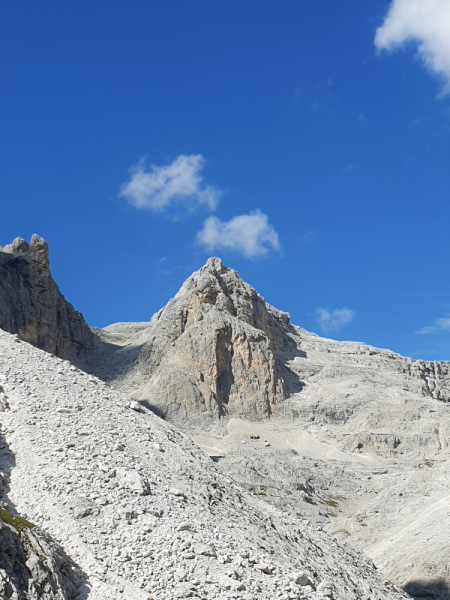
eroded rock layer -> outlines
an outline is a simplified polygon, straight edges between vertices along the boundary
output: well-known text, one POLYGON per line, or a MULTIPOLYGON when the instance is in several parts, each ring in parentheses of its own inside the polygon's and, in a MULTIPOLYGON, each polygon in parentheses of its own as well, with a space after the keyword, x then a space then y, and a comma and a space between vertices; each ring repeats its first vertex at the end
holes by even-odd
MULTIPOLYGON (((446 402, 450 400, 450 363, 426 363, 403 358, 391 352, 379 350, 363 344, 334 342, 309 333, 291 324, 289 315, 272 307, 232 269, 224 267, 220 259, 210 258, 205 266, 188 278, 175 297, 146 324, 121 323, 96 331, 101 341, 85 365, 105 380, 111 381, 170 418, 185 421, 200 417, 240 417, 258 420, 276 416, 290 419, 303 418, 308 411, 325 419, 347 420, 354 410, 354 403, 365 403, 395 383, 424 397, 431 397, 446 402), (311 405, 311 389, 321 386, 333 386, 333 393, 326 399, 316 396, 320 406, 311 405)), ((386 441, 387 446, 396 444, 392 441, 386 441)))

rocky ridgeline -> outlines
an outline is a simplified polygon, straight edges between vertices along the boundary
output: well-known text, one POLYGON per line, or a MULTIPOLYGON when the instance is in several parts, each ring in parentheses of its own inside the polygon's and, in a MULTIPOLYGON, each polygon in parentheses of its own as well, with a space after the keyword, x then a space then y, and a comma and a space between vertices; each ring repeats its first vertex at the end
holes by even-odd
POLYGON ((47 243, 37 235, 33 235, 30 244, 20 238, 16 238, 12 244, 0 248, 0 328, 11 333, 16 333, 24 340, 36 346, 61 357, 78 354, 82 349, 90 349, 93 344, 93 336, 82 316, 64 298, 50 273, 47 243))
POLYGON ((262 420, 274 417, 292 419, 304 418, 311 407, 306 400, 313 386, 333 386, 332 399, 316 397, 319 404, 310 410, 312 418, 328 418, 345 422, 355 409, 350 398, 357 387, 360 406, 367 400, 367 389, 362 397, 359 391, 370 386, 372 396, 383 392, 393 385, 446 402, 450 401, 450 363, 426 363, 403 358, 391 352, 356 343, 342 343, 324 339, 292 325, 288 314, 274 309, 249 285, 241 280, 236 271, 224 267, 220 259, 210 258, 206 265, 187 279, 176 296, 147 323, 121 323, 96 331, 98 338, 96 347, 82 365, 106 381, 112 382, 170 419, 184 424, 234 417, 262 420))
MULTIPOLYGON (((114 387, 35 350, 36 366, 8 373, 9 398, 0 392, 0 404, 5 410, 3 421, 25 418, 20 430, 16 424, 6 432, 16 457, 26 457, 12 471, 11 499, 24 514, 53 533, 89 576, 91 597, 112 598, 123 589, 130 598, 194 597, 319 597, 319 579, 329 573, 294 545, 317 535, 306 519, 370 556, 386 576, 418 597, 450 598, 449 537, 441 525, 450 518, 448 488, 450 457, 450 363, 414 361, 361 343, 329 341, 290 324, 289 315, 272 308, 238 274, 213 257, 186 281, 176 296, 147 323, 121 323, 90 332, 81 315, 65 302, 49 273, 47 244, 35 235, 30 246, 20 239, 0 251, 0 327, 55 354, 68 357, 78 366, 114 387), (233 485, 230 477, 245 489, 289 515, 275 531, 267 519, 279 518, 233 485), (211 463, 175 429, 152 416, 147 407, 183 429, 219 464, 220 476, 211 463), (285 536, 291 548, 278 564, 270 562, 285 536), (34 379, 42 366, 47 374, 40 388, 34 379), (13 393, 20 399, 21 412, 9 403, 13 393), (257 505, 259 526, 247 515, 257 505), (214 555, 197 553, 203 541, 214 555), (32 492, 23 486, 23 480, 33 481, 32 492), (179 531, 170 519, 184 521, 179 531), (292 546, 298 554, 300 561, 292 560, 292 546), (114 389, 133 395, 133 401, 114 389), (61 371, 49 374, 49 366, 61 371)), ((24 357, 30 349, 18 341, 11 346, 24 357)), ((313 542, 321 553, 325 538, 313 542)))
POLYGON ((20 341, 19 337, 0 331, 0 365, 3 413, 1 418, 4 447, 0 450, 4 473, 9 468, 5 502, 25 518, 38 525, 62 545, 87 578, 78 594, 91 600, 200 598, 206 600, 240 598, 251 600, 295 599, 392 600, 407 597, 404 593, 385 580, 367 557, 335 540, 303 519, 287 516, 246 492, 217 470, 214 464, 190 439, 120 392, 60 359, 20 341))
POLYGON ((143 399, 166 416, 185 419, 197 415, 208 417, 246 416, 257 418, 269 418, 288 393, 282 369, 276 357, 286 343, 285 330, 289 325, 289 316, 268 306, 251 286, 243 282, 235 271, 224 267, 220 259, 212 258, 186 281, 176 296, 143 327, 121 324, 96 332, 106 345, 93 354, 89 367, 106 380, 120 380, 122 388, 133 392, 136 398, 143 399), (122 339, 126 339, 126 347, 121 347, 122 339), (111 348, 115 347, 117 351, 111 356, 111 348))

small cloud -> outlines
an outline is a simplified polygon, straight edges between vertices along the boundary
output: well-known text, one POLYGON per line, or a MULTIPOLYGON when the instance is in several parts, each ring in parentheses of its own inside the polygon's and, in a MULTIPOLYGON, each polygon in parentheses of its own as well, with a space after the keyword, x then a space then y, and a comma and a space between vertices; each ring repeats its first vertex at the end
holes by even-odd
POLYGON ((352 321, 356 313, 348 308, 336 309, 330 312, 330 311, 319 307, 316 311, 316 319, 321 328, 324 332, 333 331, 337 331, 352 321))
POLYGON ((180 155, 169 165, 161 167, 151 165, 147 170, 143 159, 136 165, 130 168, 131 177, 129 181, 121 186, 119 196, 124 198, 133 206, 138 209, 145 209, 157 212, 163 211, 173 204, 181 204, 190 211, 204 205, 209 210, 215 210, 221 195, 221 191, 212 186, 204 184, 203 179, 200 175, 205 163, 203 155, 180 155))
POLYGON ((203 229, 196 235, 196 241, 210 251, 223 248, 239 252, 249 258, 266 255, 269 249, 279 251, 280 247, 277 233, 268 221, 268 217, 261 211, 257 210, 247 215, 237 216, 226 222, 221 221, 215 217, 210 217, 205 220, 203 229))
POLYGON ((347 173, 352 172, 354 169, 354 165, 353 163, 349 163, 344 167, 343 171, 347 173))
POLYGON ((416 332, 416 334, 426 335, 432 333, 439 331, 446 331, 444 330, 450 331, 450 316, 445 318, 440 318, 435 321, 433 325, 423 327, 423 328, 416 332))
POLYGON ((364 122, 366 120, 364 111, 361 111, 358 116, 357 118, 360 122, 364 122))
POLYGON ((446 0, 392 0, 389 10, 383 24, 377 29, 374 42, 378 50, 384 49, 388 51, 402 48, 410 42, 416 42, 418 46, 418 53, 425 65, 429 70, 444 80, 444 86, 441 95, 450 94, 450 2, 446 0))

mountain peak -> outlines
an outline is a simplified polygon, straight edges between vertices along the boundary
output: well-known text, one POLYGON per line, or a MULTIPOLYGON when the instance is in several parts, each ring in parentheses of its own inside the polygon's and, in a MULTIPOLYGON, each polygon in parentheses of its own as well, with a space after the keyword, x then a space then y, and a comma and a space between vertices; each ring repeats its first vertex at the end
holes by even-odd
POLYGON ((83 348, 91 348, 93 337, 91 331, 81 315, 65 299, 52 277, 49 266, 48 242, 34 233, 29 243, 19 236, 10 244, 0 248, 0 328, 12 333, 17 333, 20 338, 61 357, 78 352, 83 348))
POLYGON ((36 234, 33 234, 29 243, 25 242, 27 241, 20 237, 15 238, 12 243, 0 248, 0 251, 15 256, 20 256, 38 261, 46 268, 49 269, 49 263, 48 244, 44 239, 36 234))
MULTIPOLYGON (((270 416, 291 392, 285 384, 282 365, 276 356, 291 346, 289 315, 270 307, 253 287, 243 281, 236 271, 224 266, 220 258, 212 257, 186 280, 174 298, 154 316, 147 327, 137 330, 132 326, 130 330, 131 338, 125 349, 117 352, 114 359, 108 353, 108 360, 94 359, 94 363, 104 363, 107 372, 102 375, 107 379, 116 379, 118 369, 122 372, 123 383, 135 397, 148 402, 162 413, 175 417, 194 413, 194 417, 210 417, 241 416, 258 419, 270 416)), ((108 349, 125 334, 109 328, 100 334, 108 349)))
POLYGON ((207 261, 202 269, 211 271, 215 272, 219 272, 223 270, 224 266, 222 261, 220 258, 216 257, 210 257, 207 261))

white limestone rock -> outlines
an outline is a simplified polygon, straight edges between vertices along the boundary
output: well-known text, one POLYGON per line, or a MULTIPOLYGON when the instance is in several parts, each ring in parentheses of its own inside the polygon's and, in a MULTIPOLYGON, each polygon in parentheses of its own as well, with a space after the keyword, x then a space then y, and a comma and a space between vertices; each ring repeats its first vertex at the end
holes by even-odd
POLYGON ((0 371, 6 374, 5 390, 11 409, 2 414, 4 447, 0 451, 0 467, 8 481, 8 500, 63 545, 66 552, 86 575, 89 600, 148 599, 168 600, 185 593, 200 597, 230 599, 240 592, 256 595, 259 600, 273 600, 282 590, 291 573, 304 569, 314 574, 314 586, 327 577, 333 581, 335 599, 340 600, 393 600, 407 597, 404 593, 385 580, 366 557, 298 519, 285 515, 245 491, 219 472, 213 462, 186 436, 148 411, 137 413, 129 409, 130 398, 98 381, 90 382, 84 373, 71 370, 69 364, 28 344, 16 344, 13 335, 0 331, 0 371), (122 473, 136 473, 151 486, 151 495, 140 495, 119 481, 122 473), (88 506, 96 505, 97 511, 76 518, 71 503, 74 497, 85 500, 88 506), (54 397, 66 408, 80 402, 81 411, 55 414, 54 397), (229 577, 230 562, 219 562, 216 556, 230 556, 239 578, 229 577), (132 511, 138 516, 127 521, 117 517, 120 510, 132 511), (142 527, 142 520, 154 517, 154 527, 149 531, 142 527), (180 582, 173 574, 179 569, 186 571, 186 581, 180 582), (177 531, 179 523, 192 522, 192 529, 177 531), (272 574, 263 573, 254 564, 269 566, 272 574), (110 479, 99 463, 117 473, 110 479), (183 497, 169 493, 172 488, 182 490, 183 497), (229 590, 223 587, 224 578, 232 582, 229 590), (71 438, 79 438, 77 445, 67 444, 71 438), (107 498, 107 504, 96 504, 100 498, 107 498), (164 452, 154 448, 155 441, 164 452))

